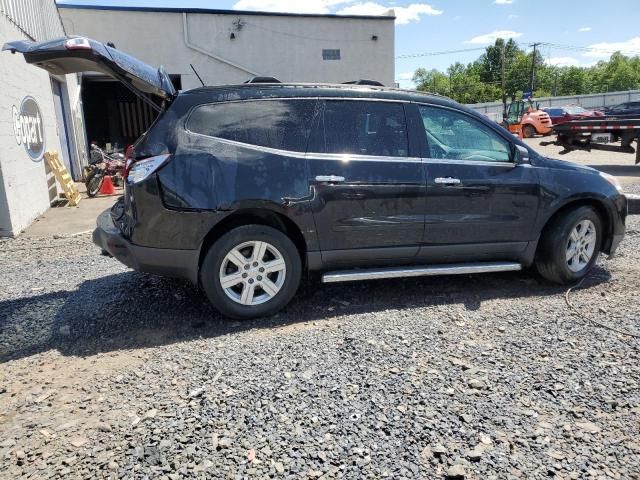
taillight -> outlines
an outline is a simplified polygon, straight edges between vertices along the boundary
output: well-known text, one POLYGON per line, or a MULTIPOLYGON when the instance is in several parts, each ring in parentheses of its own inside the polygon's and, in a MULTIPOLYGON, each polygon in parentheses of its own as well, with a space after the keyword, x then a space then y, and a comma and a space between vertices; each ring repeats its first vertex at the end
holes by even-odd
POLYGON ((127 182, 129 185, 138 183, 144 180, 161 167, 170 159, 171 155, 169 154, 163 154, 136 161, 128 167, 127 182))
POLYGON ((83 50, 81 49, 89 50, 92 48, 90 43, 88 39, 83 37, 77 37, 69 39, 65 42, 65 48, 69 50, 83 50))
POLYGON ((133 158, 133 145, 128 145, 125 150, 125 166, 123 176, 125 180, 127 179, 129 172, 130 169, 134 161, 133 158))

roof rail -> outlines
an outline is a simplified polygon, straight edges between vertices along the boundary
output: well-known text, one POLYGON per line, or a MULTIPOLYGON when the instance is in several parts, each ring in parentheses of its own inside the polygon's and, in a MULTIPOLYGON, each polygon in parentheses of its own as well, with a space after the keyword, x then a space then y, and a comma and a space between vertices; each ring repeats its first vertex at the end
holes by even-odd
POLYGON ((245 81, 244 83, 251 83, 249 84, 258 83, 283 83, 274 77, 268 76, 255 76, 245 81))
POLYGON ((359 85, 380 86, 384 86, 381 82, 374 80, 364 79, 361 79, 353 81, 341 82, 344 84, 359 85))

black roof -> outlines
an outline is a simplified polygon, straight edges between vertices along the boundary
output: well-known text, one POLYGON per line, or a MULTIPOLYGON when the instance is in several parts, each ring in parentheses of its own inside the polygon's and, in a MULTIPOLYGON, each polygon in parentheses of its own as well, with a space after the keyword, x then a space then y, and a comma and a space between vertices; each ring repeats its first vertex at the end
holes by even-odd
POLYGON ((222 9, 196 8, 180 7, 156 7, 134 6, 100 5, 92 4, 57 3, 57 8, 67 8, 97 10, 135 11, 148 12, 190 13, 215 14, 223 14, 240 16, 270 16, 303 17, 333 18, 338 19, 364 19, 387 20, 395 20, 396 17, 391 15, 348 15, 326 14, 297 13, 277 12, 249 11, 222 9))
POLYGON ((388 87, 351 84, 296 83, 280 83, 266 84, 247 83, 235 85, 206 86, 180 92, 187 95, 209 95, 220 101, 235 99, 239 100, 257 98, 306 97, 312 96, 323 97, 370 98, 404 101, 425 102, 461 107, 456 102, 446 97, 425 92, 388 87))

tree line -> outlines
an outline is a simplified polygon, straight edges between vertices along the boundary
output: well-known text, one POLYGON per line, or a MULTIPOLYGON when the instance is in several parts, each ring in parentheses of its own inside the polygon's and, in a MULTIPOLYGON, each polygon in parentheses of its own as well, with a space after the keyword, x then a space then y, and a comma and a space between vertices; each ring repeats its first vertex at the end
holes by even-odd
POLYGON ((546 64, 540 52, 535 50, 527 53, 519 47, 513 39, 497 39, 493 45, 488 46, 483 54, 476 60, 466 65, 460 62, 450 65, 445 72, 434 69, 418 68, 413 75, 413 81, 420 90, 447 96, 461 103, 478 103, 499 101, 520 98, 524 92, 530 91, 532 67, 536 67, 533 97, 560 96, 640 89, 640 56, 629 57, 617 52, 612 54, 608 61, 600 61, 591 67, 565 66, 554 66, 546 64))

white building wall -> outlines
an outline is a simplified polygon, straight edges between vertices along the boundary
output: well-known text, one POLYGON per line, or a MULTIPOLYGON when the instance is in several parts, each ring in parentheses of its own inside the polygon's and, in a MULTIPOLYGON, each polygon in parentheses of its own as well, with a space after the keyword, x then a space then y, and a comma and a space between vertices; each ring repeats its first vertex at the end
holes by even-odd
POLYGON ((284 82, 326 82, 335 83, 366 78, 377 80, 388 86, 394 85, 394 22, 392 18, 351 18, 196 13, 61 8, 60 11, 67 33, 85 36, 104 42, 112 42, 120 49, 153 65, 163 65, 169 74, 181 74, 183 90, 201 85, 188 64, 193 63, 206 84, 230 84, 242 82, 255 75, 273 76, 284 82), (322 60, 322 49, 341 49, 341 60, 322 60), (233 32, 235 39, 230 38, 233 32))
MULTIPOLYGON (((13 55, 9 52, 0 52, 0 236, 13 236, 18 234, 36 218, 49 208, 51 200, 56 197, 59 191, 44 159, 33 161, 28 155, 23 145, 17 143, 14 130, 13 113, 13 105, 19 109, 23 98, 29 95, 35 99, 40 109, 44 128, 45 150, 61 150, 49 74, 43 70, 27 64, 21 54, 13 55)), ((26 33, 0 11, 0 45, 13 40, 30 39, 26 33)), ((74 162, 80 162, 84 152, 84 134, 80 123, 79 136, 80 144, 76 147, 73 136, 69 138, 74 162)), ((68 106, 72 106, 69 100, 77 93, 78 86, 75 74, 60 78, 70 97, 65 99, 68 106)), ((30 22, 42 26, 41 19, 32 10, 30 22)), ((48 30, 41 28, 37 31, 49 35, 48 30)), ((57 37, 62 31, 62 26, 58 20, 59 31, 57 37)), ((39 15, 45 15, 41 8, 39 15)), ((76 125, 69 124, 71 130, 76 125)))

